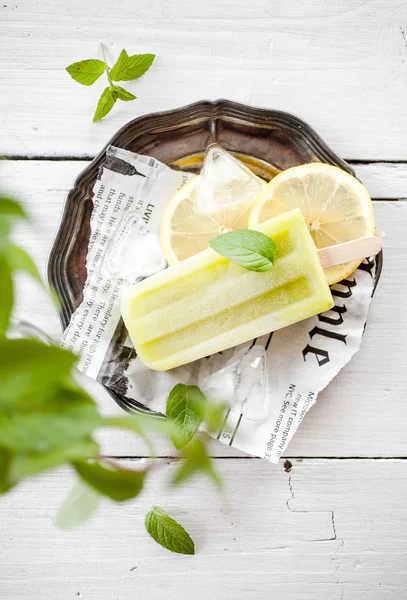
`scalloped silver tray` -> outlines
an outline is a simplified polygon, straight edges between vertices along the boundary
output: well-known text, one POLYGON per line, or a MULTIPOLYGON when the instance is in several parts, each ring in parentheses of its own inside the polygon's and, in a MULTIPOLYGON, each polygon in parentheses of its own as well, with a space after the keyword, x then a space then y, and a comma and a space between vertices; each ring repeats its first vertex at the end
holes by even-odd
MULTIPOLYGON (((255 173, 267 180, 277 172, 304 163, 318 161, 335 165, 354 175, 352 168, 332 151, 308 124, 294 115, 281 111, 257 108, 240 104, 227 100, 201 101, 178 109, 146 115, 133 120, 120 129, 108 143, 142 154, 150 155, 175 168, 191 171, 200 171, 204 151, 209 144, 216 142, 245 162, 255 173)), ((50 255, 48 265, 48 276, 50 284, 55 288, 61 303, 60 316, 64 329, 68 324, 71 316, 82 300, 82 294, 86 278, 86 260, 90 229, 90 218, 92 210, 92 189, 105 156, 105 147, 77 178, 67 197, 62 219, 50 255)), ((141 404, 113 392, 107 388, 115 400, 126 410, 149 410, 141 404)), ((382 261, 382 253, 376 257, 376 286, 380 276, 382 261)))

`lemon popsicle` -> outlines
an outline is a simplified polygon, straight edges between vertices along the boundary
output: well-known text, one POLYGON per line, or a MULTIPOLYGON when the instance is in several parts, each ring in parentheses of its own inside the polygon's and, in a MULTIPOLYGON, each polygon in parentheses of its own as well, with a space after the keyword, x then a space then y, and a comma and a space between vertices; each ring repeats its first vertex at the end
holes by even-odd
POLYGON ((294 209, 264 223, 255 228, 271 237, 277 245, 279 255, 271 269, 262 273, 249 271, 218 254, 210 248, 134 285, 126 292, 122 302, 122 316, 139 358, 150 368, 156 370, 168 370, 237 345, 327 310, 333 306, 333 300, 322 269, 316 248, 300 210, 294 209))

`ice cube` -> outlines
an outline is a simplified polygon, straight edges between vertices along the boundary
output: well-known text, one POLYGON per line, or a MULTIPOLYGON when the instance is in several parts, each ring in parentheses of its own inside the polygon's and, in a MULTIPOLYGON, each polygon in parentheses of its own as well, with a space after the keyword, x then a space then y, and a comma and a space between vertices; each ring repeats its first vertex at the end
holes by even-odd
POLYGON ((230 405, 231 412, 237 412, 252 421, 262 422, 268 417, 269 401, 267 351, 257 344, 248 349, 246 347, 233 356, 224 366, 207 377, 201 383, 201 388, 205 395, 216 402, 224 402, 230 405))
POLYGON ((239 207, 242 212, 254 202, 263 188, 264 183, 257 177, 239 160, 216 144, 211 144, 207 149, 201 174, 200 184, 195 199, 195 209, 201 213, 207 214, 216 213, 223 210, 230 210, 239 207))
POLYGON ((120 278, 132 283, 138 280, 152 275, 164 269, 167 265, 166 260, 162 251, 159 238, 157 234, 148 230, 141 219, 137 217, 131 217, 122 229, 110 240, 109 244, 102 267, 102 274, 107 278, 115 277, 120 278))

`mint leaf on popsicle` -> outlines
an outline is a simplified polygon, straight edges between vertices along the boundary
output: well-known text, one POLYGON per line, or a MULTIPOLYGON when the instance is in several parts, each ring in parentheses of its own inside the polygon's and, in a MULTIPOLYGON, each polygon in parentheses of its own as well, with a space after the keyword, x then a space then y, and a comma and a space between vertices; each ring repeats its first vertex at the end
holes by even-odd
POLYGON ((246 229, 248 230, 239 230, 223 233, 210 241, 210 245, 213 250, 244 268, 251 271, 262 272, 270 270, 274 262, 278 256, 278 250, 274 241, 268 236, 262 232, 246 229))

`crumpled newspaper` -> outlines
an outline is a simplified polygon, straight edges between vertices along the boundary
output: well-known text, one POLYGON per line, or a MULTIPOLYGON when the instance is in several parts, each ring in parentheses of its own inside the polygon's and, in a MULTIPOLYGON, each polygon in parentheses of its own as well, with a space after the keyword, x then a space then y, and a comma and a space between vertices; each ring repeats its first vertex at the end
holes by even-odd
POLYGON ((136 401, 155 411, 164 412, 167 395, 175 384, 181 382, 200 386, 203 392, 216 401, 226 402, 229 406, 223 425, 216 437, 224 443, 273 462, 278 461, 308 410, 315 403, 317 396, 350 359, 360 346, 374 285, 376 265, 375 259, 366 259, 350 277, 331 288, 336 305, 329 311, 239 346, 167 372, 152 371, 141 362, 136 355, 120 315, 120 299, 125 287, 166 267, 166 262, 160 247, 158 235, 162 213, 170 198, 193 175, 171 169, 154 158, 138 155, 119 148, 109 147, 106 152, 106 159, 93 190, 94 207, 91 219, 91 231, 87 260, 87 278, 82 302, 73 315, 62 339, 62 346, 78 354, 77 368, 127 399, 129 403, 136 401))

